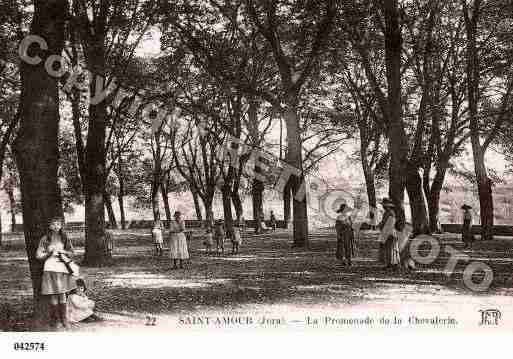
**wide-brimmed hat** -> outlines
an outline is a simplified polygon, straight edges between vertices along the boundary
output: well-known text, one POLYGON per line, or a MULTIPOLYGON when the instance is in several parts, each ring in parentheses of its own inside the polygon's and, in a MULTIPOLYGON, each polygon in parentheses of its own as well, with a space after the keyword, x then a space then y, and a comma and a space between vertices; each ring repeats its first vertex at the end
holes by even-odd
POLYGON ((383 207, 394 208, 395 206, 392 201, 388 198, 384 198, 382 201, 382 205, 383 207))
POLYGON ((472 206, 465 204, 461 206, 461 209, 464 210, 472 209, 472 206))

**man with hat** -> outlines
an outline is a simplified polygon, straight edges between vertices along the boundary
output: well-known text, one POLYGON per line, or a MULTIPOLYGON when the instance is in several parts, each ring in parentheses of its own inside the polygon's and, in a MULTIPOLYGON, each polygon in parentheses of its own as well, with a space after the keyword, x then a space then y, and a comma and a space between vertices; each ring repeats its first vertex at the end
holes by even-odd
POLYGON ((472 213, 469 211, 473 208, 465 203, 461 208, 463 211, 463 217, 462 236, 462 240, 464 244, 464 248, 470 247, 471 249, 472 245, 472 244, 475 239, 473 234, 472 233, 472 213))
POLYGON ((339 208, 336 212, 340 214, 337 217, 335 226, 337 234, 337 246, 336 257, 345 265, 347 261, 348 266, 352 266, 352 256, 354 256, 355 247, 354 238, 354 234, 352 226, 352 221, 350 215, 350 211, 346 204, 342 203, 339 208))

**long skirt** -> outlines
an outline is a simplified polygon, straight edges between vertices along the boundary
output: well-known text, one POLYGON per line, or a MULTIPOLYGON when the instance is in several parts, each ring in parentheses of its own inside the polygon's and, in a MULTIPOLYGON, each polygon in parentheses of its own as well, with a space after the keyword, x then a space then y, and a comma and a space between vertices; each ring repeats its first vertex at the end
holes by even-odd
POLYGON ((466 244, 472 243, 475 239, 473 234, 472 233, 470 220, 464 220, 462 228, 462 241, 466 244))
POLYGON ((355 254, 354 232, 350 226, 342 226, 338 232, 337 230, 337 246, 336 257, 341 260, 345 259, 350 260, 355 254))
POLYGON ((398 244, 398 240, 397 238, 393 236, 389 236, 385 242, 384 245, 384 262, 386 266, 396 265, 400 263, 400 253, 398 244))
POLYGON ((186 237, 184 233, 180 232, 181 233, 172 233, 170 237, 170 259, 189 259, 189 255, 188 250, 186 237))
POLYGON ((44 271, 42 276, 41 293, 43 295, 49 295, 64 294, 69 292, 77 288, 76 281, 78 278, 67 273, 54 272, 48 271, 44 271))

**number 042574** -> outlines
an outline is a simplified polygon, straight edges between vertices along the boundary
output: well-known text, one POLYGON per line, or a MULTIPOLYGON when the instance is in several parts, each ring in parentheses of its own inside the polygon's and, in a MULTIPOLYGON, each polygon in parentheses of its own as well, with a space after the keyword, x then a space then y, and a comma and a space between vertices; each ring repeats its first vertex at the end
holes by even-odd
POLYGON ((14 350, 19 351, 44 351, 45 349, 45 343, 43 342, 15 342, 13 346, 14 346, 14 350))

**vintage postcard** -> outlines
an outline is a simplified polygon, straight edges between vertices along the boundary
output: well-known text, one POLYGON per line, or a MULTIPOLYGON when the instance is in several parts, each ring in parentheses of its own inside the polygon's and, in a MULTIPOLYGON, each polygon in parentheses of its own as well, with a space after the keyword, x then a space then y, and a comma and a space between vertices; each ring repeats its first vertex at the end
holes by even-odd
POLYGON ((268 332, 349 333, 355 335, 396 331, 412 333, 512 333, 513 323, 513 4, 507 0, 326 1, 180 0, 13 0, 0 2, 0 339, 12 335, 0 352, 48 352, 50 333, 66 337, 102 332, 97 339, 118 336, 238 332, 257 336, 268 332))

